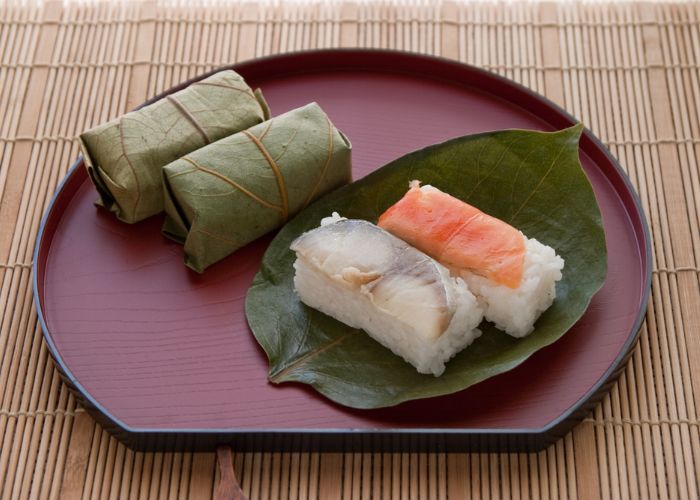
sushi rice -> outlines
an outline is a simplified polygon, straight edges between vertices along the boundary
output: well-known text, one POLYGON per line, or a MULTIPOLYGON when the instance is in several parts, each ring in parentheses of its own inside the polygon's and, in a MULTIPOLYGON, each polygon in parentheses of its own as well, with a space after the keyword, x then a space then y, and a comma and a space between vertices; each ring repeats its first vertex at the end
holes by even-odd
POLYGON ((556 282, 561 279, 564 261, 552 248, 537 241, 524 236, 526 247, 522 280, 518 288, 512 288, 499 284, 472 272, 463 270, 457 272, 467 283, 470 289, 477 297, 484 310, 486 319, 494 323, 496 327, 517 338, 523 337, 534 331, 534 325, 539 316, 552 305, 556 295, 556 282))
POLYGON ((420 373, 438 376, 444 372, 446 362, 482 334, 477 328, 483 317, 482 309, 462 278, 451 276, 448 269, 406 243, 367 221, 344 219, 335 214, 322 221, 322 226, 303 234, 292 243, 291 249, 296 252, 294 286, 302 302, 354 328, 362 329, 374 339, 415 367, 420 373))

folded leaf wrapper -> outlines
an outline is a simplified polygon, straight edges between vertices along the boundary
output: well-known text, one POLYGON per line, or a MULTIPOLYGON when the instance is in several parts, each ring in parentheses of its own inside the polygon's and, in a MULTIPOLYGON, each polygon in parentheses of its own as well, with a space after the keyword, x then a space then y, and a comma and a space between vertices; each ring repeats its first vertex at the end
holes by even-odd
POLYGON ((253 91, 238 73, 226 69, 150 105, 129 113, 81 134, 80 145, 88 172, 100 195, 98 203, 108 209, 124 222, 134 223, 161 212, 163 208, 162 167, 180 157, 203 146, 262 122, 270 117, 267 105, 259 90, 253 91))
POLYGON ((264 234, 279 227, 313 200, 351 180, 351 145, 345 136, 335 128, 328 117, 315 102, 279 116, 237 134, 222 139, 169 164, 163 170, 166 218, 163 231, 166 236, 184 244, 186 265, 199 272, 264 234))

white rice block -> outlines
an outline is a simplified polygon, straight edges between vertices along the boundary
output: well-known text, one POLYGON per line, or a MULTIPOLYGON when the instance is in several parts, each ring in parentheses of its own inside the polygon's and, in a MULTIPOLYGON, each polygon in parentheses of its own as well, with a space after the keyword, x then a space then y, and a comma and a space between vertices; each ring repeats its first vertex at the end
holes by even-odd
POLYGON ((544 311, 550 307, 556 296, 556 282, 562 278, 562 271, 565 261, 555 253, 554 249, 535 240, 525 237, 526 248, 522 284, 515 289, 494 282, 482 276, 466 271, 460 271, 459 275, 465 280, 483 308, 485 318, 494 323, 496 327, 517 338, 526 336, 533 331, 535 322, 544 311))
POLYGON ((483 317, 481 307, 462 279, 450 276, 449 270, 424 254, 369 222, 356 220, 326 219, 323 226, 304 234, 292 244, 292 249, 297 252, 294 283, 298 295, 304 303, 354 328, 362 329, 378 342, 415 367, 418 372, 438 376, 444 372, 446 362, 481 335, 477 328, 483 317))

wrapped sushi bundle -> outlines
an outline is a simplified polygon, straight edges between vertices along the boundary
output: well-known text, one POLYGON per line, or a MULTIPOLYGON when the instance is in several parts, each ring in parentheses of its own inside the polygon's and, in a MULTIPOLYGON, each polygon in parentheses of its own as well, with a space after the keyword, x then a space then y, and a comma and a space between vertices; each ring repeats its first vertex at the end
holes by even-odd
POLYGON ((304 303, 354 328, 361 328, 377 341, 414 366, 418 372, 438 376, 445 370, 445 363, 457 353, 473 342, 481 333, 477 328, 483 316, 481 307, 462 279, 451 277, 448 269, 410 245, 367 221, 344 219, 335 214, 330 218, 324 219, 320 227, 303 234, 292 243, 291 248, 296 254, 294 285, 299 296, 304 303))
POLYGON ((535 321, 555 300, 556 284, 561 278, 564 261, 552 248, 526 236, 508 224, 484 213, 476 208, 429 185, 420 187, 418 181, 413 181, 408 192, 379 218, 378 226, 404 240, 439 261, 465 280, 483 307, 485 318, 513 337, 524 337, 533 330, 535 321))
POLYGON ((264 234, 279 227, 313 200, 351 180, 351 146, 348 140, 333 124, 318 104, 312 103, 273 118, 265 122, 201 148, 169 164, 162 169, 165 198, 166 217, 163 229, 165 235, 184 245, 186 265, 199 272, 264 234))
POLYGON ((259 90, 253 91, 239 74, 226 69, 156 102, 80 134, 80 146, 88 172, 100 196, 98 203, 114 213, 121 221, 134 223, 163 211, 164 206, 161 168, 176 159, 207 144, 260 123, 269 117, 269 110, 259 90))

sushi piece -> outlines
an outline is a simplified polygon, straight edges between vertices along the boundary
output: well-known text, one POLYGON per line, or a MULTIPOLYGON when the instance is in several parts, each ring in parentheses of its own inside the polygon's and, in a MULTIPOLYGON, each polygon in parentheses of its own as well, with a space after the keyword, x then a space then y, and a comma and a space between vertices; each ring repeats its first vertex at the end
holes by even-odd
POLYGON ((418 250, 367 221, 343 219, 335 213, 331 217, 324 219, 321 226, 298 237, 290 247, 296 253, 294 286, 302 302, 354 328, 361 328, 374 339, 411 364, 421 373, 439 376, 444 372, 446 362, 482 334, 477 328, 484 315, 476 299, 462 279, 451 277, 448 269, 418 250))
POLYGON ((414 180, 405 196, 381 215, 377 225, 430 255, 466 281, 484 309, 485 318, 513 337, 524 337, 533 331, 536 320, 555 300, 556 284, 561 278, 564 261, 552 248, 525 236, 515 228, 430 185, 421 186, 414 180))

